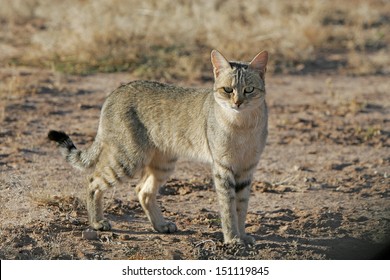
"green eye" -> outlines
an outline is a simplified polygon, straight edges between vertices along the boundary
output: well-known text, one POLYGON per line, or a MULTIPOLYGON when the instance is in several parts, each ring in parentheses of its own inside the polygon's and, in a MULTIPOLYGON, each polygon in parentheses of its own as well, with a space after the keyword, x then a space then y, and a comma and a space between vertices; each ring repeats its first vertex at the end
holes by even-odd
POLYGON ((245 94, 250 93, 254 92, 254 89, 256 88, 252 87, 247 87, 244 89, 244 93, 247 93, 245 94))
POLYGON ((230 94, 231 92, 232 94, 233 90, 231 87, 223 87, 223 89, 225 92, 226 93, 230 94))

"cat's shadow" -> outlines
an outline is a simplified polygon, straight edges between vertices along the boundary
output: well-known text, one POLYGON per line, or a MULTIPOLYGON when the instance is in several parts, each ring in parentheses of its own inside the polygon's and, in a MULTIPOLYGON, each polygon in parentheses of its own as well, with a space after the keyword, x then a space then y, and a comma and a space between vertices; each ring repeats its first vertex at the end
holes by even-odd
POLYGON ((176 236, 191 235, 196 233, 196 231, 187 229, 178 229, 178 231, 171 233, 162 233, 155 231, 149 221, 145 218, 132 216, 128 215, 123 215, 110 214, 106 215, 108 219, 112 224, 113 228, 111 230, 113 233, 121 235, 146 235, 144 234, 151 235, 163 235, 176 236), (116 227, 120 224, 120 228, 116 227), (136 223, 138 225, 133 225, 136 223))
POLYGON ((196 231, 192 230, 179 230, 173 233, 161 233, 154 230, 153 229, 151 226, 150 229, 138 230, 139 231, 130 229, 127 230, 125 229, 114 229, 116 228, 111 229, 111 232, 117 234, 122 235, 126 235, 126 234, 131 236, 132 235, 157 235, 176 236, 185 236, 192 235, 196 233, 196 231))

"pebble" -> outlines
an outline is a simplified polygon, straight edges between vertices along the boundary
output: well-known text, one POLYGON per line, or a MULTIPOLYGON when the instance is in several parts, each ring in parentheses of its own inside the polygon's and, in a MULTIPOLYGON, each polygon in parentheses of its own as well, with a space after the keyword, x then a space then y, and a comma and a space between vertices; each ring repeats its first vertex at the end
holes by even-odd
POLYGON ((96 240, 98 239, 98 235, 97 231, 89 229, 82 231, 82 237, 83 239, 92 240, 96 240))
POLYGON ((178 250, 165 250, 165 254, 167 258, 167 259, 174 260, 182 260, 183 258, 183 253, 178 250))
POLYGON ((129 234, 122 234, 124 235, 120 235, 119 239, 124 241, 129 240, 131 239, 129 234))

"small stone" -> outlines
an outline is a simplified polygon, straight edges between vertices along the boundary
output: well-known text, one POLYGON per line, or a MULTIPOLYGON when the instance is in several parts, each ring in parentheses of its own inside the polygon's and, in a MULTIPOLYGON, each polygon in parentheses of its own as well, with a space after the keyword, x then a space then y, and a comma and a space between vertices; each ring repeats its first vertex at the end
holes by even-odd
POLYGON ((182 252, 181 252, 178 250, 165 250, 165 254, 167 258, 167 259, 174 260, 182 260, 183 258, 182 252))
POLYGON ((215 217, 212 213, 208 213, 206 216, 207 219, 215 219, 215 217))
POLYGON ((294 165, 293 168, 294 171, 300 171, 301 169, 301 167, 297 165, 294 165))
POLYGON ((308 182, 313 183, 317 181, 315 177, 306 177, 302 180, 305 182, 308 182))
POLYGON ((285 234, 288 229, 290 227, 287 225, 283 225, 285 226, 281 226, 279 229, 279 232, 283 234, 284 232, 285 234))
POLYGON ((98 235, 97 231, 89 229, 82 231, 82 238, 89 240, 96 240, 98 239, 98 235))
POLYGON ((120 240, 130 240, 130 235, 126 234, 122 235, 120 235, 120 240))

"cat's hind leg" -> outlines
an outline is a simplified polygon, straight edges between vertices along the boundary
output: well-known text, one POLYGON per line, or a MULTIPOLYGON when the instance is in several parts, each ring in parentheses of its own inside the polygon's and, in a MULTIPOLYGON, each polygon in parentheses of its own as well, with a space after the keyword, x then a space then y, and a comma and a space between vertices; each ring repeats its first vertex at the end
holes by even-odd
POLYGON ((103 196, 104 190, 109 187, 105 179, 100 176, 96 171, 93 176, 91 176, 89 180, 89 184, 87 192, 87 207, 89 222, 92 228, 96 230, 101 230, 105 231, 111 229, 111 226, 108 220, 104 219, 103 210, 103 196))
POLYGON ((104 219, 103 195, 104 191, 114 186, 124 178, 133 176, 143 163, 143 159, 132 160, 127 156, 125 152, 118 152, 115 148, 111 147, 103 150, 93 173, 90 177, 87 192, 87 208, 90 226, 97 230, 110 230, 111 226, 107 219, 104 219))
POLYGON ((158 188, 163 185, 173 171, 177 159, 174 157, 165 155, 157 151, 148 165, 144 168, 141 180, 137 186, 136 191, 141 205, 150 222, 151 222, 155 230, 162 233, 171 233, 177 231, 177 226, 173 223, 165 220, 156 199, 158 188))

